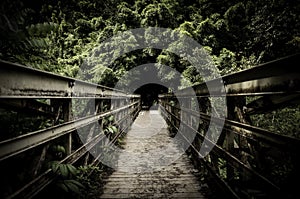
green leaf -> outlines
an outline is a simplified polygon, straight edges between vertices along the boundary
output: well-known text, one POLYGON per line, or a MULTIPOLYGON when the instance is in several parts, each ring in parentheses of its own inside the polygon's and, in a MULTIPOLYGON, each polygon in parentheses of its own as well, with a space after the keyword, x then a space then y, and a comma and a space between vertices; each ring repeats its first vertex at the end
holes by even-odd
POLYGON ((68 192, 69 191, 68 187, 63 183, 65 182, 61 182, 57 183, 57 186, 63 190, 63 191, 68 192))
POLYGON ((78 172, 77 168, 70 164, 68 164, 66 165, 68 170, 69 170, 69 173, 75 176, 78 172))
POLYGON ((118 131, 117 127, 115 126, 111 126, 112 129, 114 133, 117 133, 118 131))
POLYGON ((112 114, 108 119, 108 121, 113 122, 114 118, 114 116, 112 114))
POLYGON ((62 176, 66 178, 67 176, 68 178, 69 172, 66 164, 60 164, 59 167, 60 172, 62 176))
POLYGON ((68 187, 69 191, 79 194, 80 194, 80 189, 86 188, 83 186, 85 185, 83 185, 79 182, 75 180, 64 180, 64 184, 68 187))
POLYGON ((59 169, 59 162, 58 161, 54 161, 49 164, 52 166, 50 166, 54 173, 57 173, 59 169))
POLYGON ((59 145, 57 147, 57 152, 61 152, 65 154, 66 152, 65 148, 63 146, 59 145))
POLYGON ((113 134, 114 133, 115 133, 112 127, 113 126, 110 126, 107 128, 109 132, 113 134))
POLYGON ((65 183, 68 188, 70 191, 75 193, 80 194, 80 192, 79 187, 72 183, 65 183))
POLYGON ((69 180, 67 181, 74 184, 78 187, 81 188, 85 188, 85 186, 78 181, 76 180, 69 180))

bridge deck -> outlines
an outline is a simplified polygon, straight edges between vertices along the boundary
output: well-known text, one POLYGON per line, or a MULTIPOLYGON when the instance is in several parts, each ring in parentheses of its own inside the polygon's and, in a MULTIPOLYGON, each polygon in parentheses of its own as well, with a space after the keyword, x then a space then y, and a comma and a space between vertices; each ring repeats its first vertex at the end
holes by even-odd
POLYGON ((104 188, 104 192, 99 198, 206 198, 201 192, 202 187, 207 185, 201 185, 197 178, 198 171, 194 169, 186 154, 181 155, 173 139, 169 136, 166 123, 158 111, 152 110, 150 111, 142 111, 133 124, 125 139, 124 151, 120 153, 117 166, 115 171, 106 181, 104 188), (169 163, 168 157, 177 157, 176 160, 169 163), (159 158, 161 152, 165 156, 159 158))

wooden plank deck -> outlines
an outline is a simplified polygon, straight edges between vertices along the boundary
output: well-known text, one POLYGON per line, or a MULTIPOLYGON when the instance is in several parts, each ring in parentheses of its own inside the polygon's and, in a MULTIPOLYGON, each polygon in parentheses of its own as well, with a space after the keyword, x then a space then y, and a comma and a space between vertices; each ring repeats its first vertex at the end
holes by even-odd
POLYGON ((201 185, 196 176, 200 173, 192 167, 193 166, 185 154, 182 155, 175 161, 166 166, 162 166, 162 162, 167 156, 178 155, 179 151, 171 137, 169 137, 166 123, 158 111, 154 110, 142 111, 133 124, 125 139, 124 152, 120 154, 118 161, 118 165, 114 173, 109 178, 105 180, 104 192, 99 198, 206 198, 201 192, 201 187, 207 185, 201 185), (170 149, 170 153, 168 153, 158 161, 155 153, 161 149, 163 151, 166 144, 170 149))

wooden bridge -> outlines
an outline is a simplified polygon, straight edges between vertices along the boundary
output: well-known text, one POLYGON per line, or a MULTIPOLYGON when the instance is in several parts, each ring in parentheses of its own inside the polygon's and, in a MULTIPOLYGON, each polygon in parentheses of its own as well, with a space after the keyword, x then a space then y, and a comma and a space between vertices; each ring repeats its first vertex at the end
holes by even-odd
POLYGON ((4 61, 0 61, 0 102, 1 108, 0 169, 1 175, 0 198, 39 198, 44 190, 57 181, 58 175, 53 169, 44 166, 48 161, 59 160, 58 164, 97 166, 111 154, 106 148, 121 143, 119 138, 124 137, 124 152, 132 152, 136 156, 129 160, 128 153, 120 153, 113 161, 116 166, 113 173, 104 180, 104 192, 98 198, 210 198, 206 193, 209 188, 215 197, 220 196, 228 198, 294 198, 297 194, 299 174, 299 154, 300 140, 295 136, 288 135, 284 132, 274 132, 254 126, 251 122, 250 116, 263 114, 281 108, 299 104, 300 90, 300 71, 297 64, 300 59, 299 54, 277 60, 243 71, 222 77, 224 88, 216 87, 208 91, 207 84, 213 85, 222 79, 215 79, 205 83, 193 86, 196 96, 192 95, 188 89, 179 90, 176 96, 171 93, 159 95, 159 110, 141 110, 140 95, 130 95, 121 91, 106 87, 29 68, 4 61), (196 135, 186 152, 170 164, 164 165, 151 159, 154 151, 168 145, 173 153, 164 154, 167 158, 181 153, 182 143, 175 141, 174 136, 180 137, 180 141, 188 141, 191 132, 196 135), (215 98, 226 99, 227 109, 225 119, 212 114, 211 101, 215 98), (221 134, 216 143, 207 137, 210 122, 224 126, 221 134), (6 127, 5 123, 14 123, 5 118, 8 114, 11 120, 17 121, 21 116, 25 121, 18 132, 14 131, 14 127, 6 127), (215 146, 205 157, 199 151, 204 142, 215 146), (39 129, 30 129, 28 122, 33 119, 44 122, 39 129), (195 106, 195 102, 199 102, 199 107, 195 106), (53 157, 53 149, 57 156, 53 157))
POLYGON ((166 158, 166 156, 175 156, 182 153, 178 150, 175 143, 171 138, 167 129, 167 124, 157 110, 152 110, 148 111, 141 111, 139 115, 133 124, 131 130, 127 133, 126 138, 125 152, 130 152, 131 154, 125 153, 121 153, 118 159, 118 166, 115 172, 105 181, 107 182, 104 187, 104 194, 99 198, 204 198, 201 192, 201 186, 194 174, 197 173, 186 155, 184 155, 169 165, 165 166, 161 166, 159 161, 153 161, 157 157, 151 152, 159 150, 163 150, 166 144, 170 144, 171 150, 168 150, 171 152, 160 158, 166 158), (158 128, 152 126, 155 124, 158 128))

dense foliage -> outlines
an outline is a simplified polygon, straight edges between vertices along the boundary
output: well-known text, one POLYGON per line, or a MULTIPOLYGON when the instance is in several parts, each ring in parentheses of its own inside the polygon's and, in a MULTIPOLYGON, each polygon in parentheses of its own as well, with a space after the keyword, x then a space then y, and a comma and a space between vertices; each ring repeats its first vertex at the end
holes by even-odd
MULTIPOLYGON (((1 13, 0 21, 1 25, 0 58, 11 61, 29 65, 33 67, 58 73, 69 76, 76 76, 103 84, 113 86, 120 77, 128 70, 140 64, 151 62, 159 62, 175 68, 193 83, 200 81, 201 77, 195 73, 188 63, 171 53, 152 49, 146 49, 126 54, 118 59, 111 66, 105 66, 99 62, 97 55, 91 54, 91 50, 105 40, 118 32, 135 28, 152 26, 169 28, 191 37, 204 46, 208 53, 212 55, 213 59, 220 70, 221 74, 225 74, 247 68, 256 64, 299 52, 300 48, 300 27, 299 16, 300 6, 299 1, 250 0, 246 1, 234 0, 205 0, 185 1, 157 0, 153 1, 143 0, 134 1, 130 0, 98 1, 75 0, 55 1, 50 0, 38 1, 25 1, 19 0, 12 2, 5 0, 0 7, 1 13), (87 60, 92 63, 93 69, 85 68, 83 63, 87 60), (78 76, 78 71, 81 66, 82 73, 78 76)), ((172 74, 167 77, 173 79, 172 74)))

